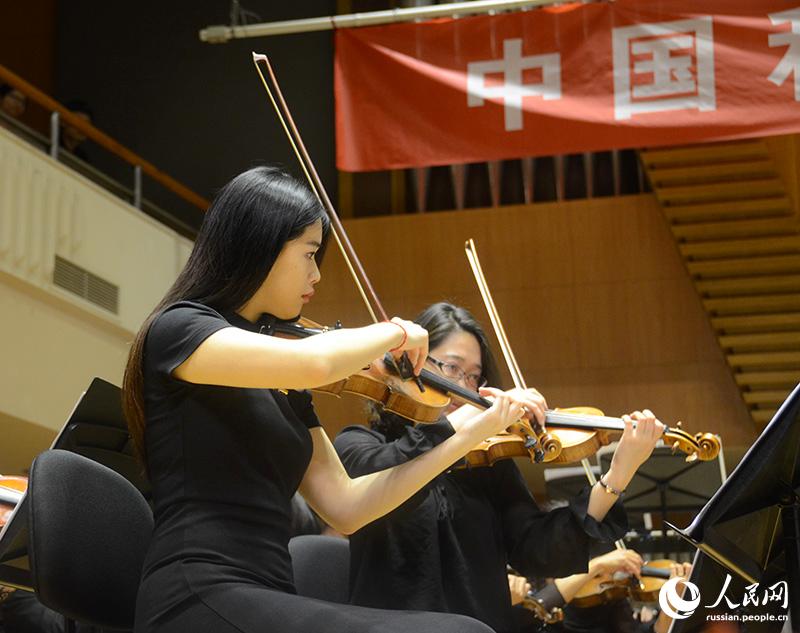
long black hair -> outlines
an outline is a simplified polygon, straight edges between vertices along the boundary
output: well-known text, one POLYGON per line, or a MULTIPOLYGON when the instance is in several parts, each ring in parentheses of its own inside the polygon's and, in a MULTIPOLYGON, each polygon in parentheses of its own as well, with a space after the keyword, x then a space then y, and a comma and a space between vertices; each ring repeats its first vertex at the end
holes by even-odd
POLYGON ((143 351, 146 335, 153 321, 170 304, 184 300, 196 301, 222 312, 234 311, 244 305, 260 287, 274 264, 285 243, 300 236, 307 227, 321 220, 324 235, 329 227, 329 220, 318 200, 308 188, 278 168, 261 165, 237 176, 220 190, 209 207, 186 265, 164 297, 144 322, 132 344, 123 381, 123 405, 130 432, 138 455, 145 464, 144 432, 145 428, 143 362, 143 351))
MULTIPOLYGON (((481 355, 481 377, 491 386, 500 387, 501 381, 496 362, 487 337, 481 325, 469 311, 462 307, 446 302, 441 302, 431 305, 414 318, 414 322, 425 328, 429 335, 429 348, 433 349, 439 345, 451 334, 463 331, 475 336, 479 346, 481 355)), ((371 428, 383 434, 390 440, 396 439, 403 432, 403 428, 410 422, 402 417, 382 411, 376 406, 369 411, 370 424, 371 428)))

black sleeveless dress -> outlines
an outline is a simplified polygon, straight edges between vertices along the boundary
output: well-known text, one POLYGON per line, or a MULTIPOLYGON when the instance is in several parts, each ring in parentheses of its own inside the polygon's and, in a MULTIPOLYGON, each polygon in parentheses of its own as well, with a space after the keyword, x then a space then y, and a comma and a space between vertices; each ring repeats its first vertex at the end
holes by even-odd
POLYGON ((147 463, 153 490, 155 531, 145 562, 136 613, 135 633, 318 632, 344 633, 379 632, 487 633, 491 629, 473 619, 441 614, 370 609, 324 602, 295 595, 288 543, 291 531, 291 499, 304 475, 313 451, 309 428, 319 425, 307 394, 189 384, 170 375, 210 334, 232 326, 258 332, 260 327, 234 313, 224 315, 200 303, 180 302, 170 306, 153 322, 145 343, 144 362, 147 463))

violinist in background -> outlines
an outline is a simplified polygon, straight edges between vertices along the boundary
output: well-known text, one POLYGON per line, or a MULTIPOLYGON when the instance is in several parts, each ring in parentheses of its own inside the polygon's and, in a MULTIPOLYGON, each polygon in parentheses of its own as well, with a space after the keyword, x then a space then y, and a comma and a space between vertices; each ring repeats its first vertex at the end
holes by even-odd
MULTIPOLYGON (((644 622, 634 614, 628 597, 614 599, 599 605, 582 608, 576 607, 570 604, 582 589, 594 580, 611 580, 614 575, 619 573, 639 578, 642 572, 643 561, 640 555, 634 551, 629 550, 614 550, 591 560, 588 573, 555 580, 555 585, 566 605, 564 612, 563 630, 569 633, 667 633, 673 619, 662 612, 654 619, 644 622)), ((691 572, 691 563, 675 563, 669 567, 670 577, 678 576, 687 580, 691 572)), ((682 592, 684 586, 680 585, 678 589, 682 592)))
MULTIPOLYGON (((628 522, 619 497, 640 465, 649 457, 664 428, 648 410, 624 417, 626 427, 607 472, 593 488, 587 488, 566 507, 544 512, 536 505, 513 459, 500 460, 491 467, 447 470, 389 515, 368 524, 350 536, 350 580, 352 604, 381 608, 431 610, 469 615, 489 625, 496 633, 512 633, 518 627, 511 603, 506 564, 529 577, 563 576, 587 570, 590 543, 594 540, 611 542, 624 536, 628 522), (632 429, 631 418, 638 422, 632 429)), ((437 423, 416 425, 385 411, 376 411, 369 428, 354 426, 343 429, 334 444, 350 477, 359 477, 418 461, 462 430, 464 422, 477 409, 454 404, 437 423)), ((500 383, 485 332, 467 310, 447 303, 437 303, 424 311, 414 320, 429 332, 428 368, 473 391, 500 383)), ((543 424, 547 403, 535 389, 520 391, 536 402, 532 413, 543 424)))
POLYGON ((155 523, 138 594, 135 619, 135 633, 218 633, 223 630, 244 633, 375 633, 489 633, 486 625, 463 616, 376 610, 296 596, 288 545, 291 532, 291 498, 298 489, 313 510, 337 530, 348 534, 397 507, 477 444, 525 416, 525 407, 536 406, 528 394, 483 391, 495 398, 490 409, 468 415, 453 434, 421 458, 378 473, 351 478, 347 474, 314 412, 307 389, 343 380, 389 352, 399 358, 405 351, 415 373, 419 373, 428 354, 427 331, 401 318, 354 329, 337 329, 299 340, 260 335, 262 328, 276 319, 294 321, 312 297, 320 276, 315 257, 328 229, 328 219, 315 194, 283 172, 259 166, 236 177, 219 191, 207 212, 184 270, 144 323, 132 345, 123 383, 123 404, 134 444, 146 467, 152 487, 155 523))
MULTIPOLYGON (((580 608, 571 603, 583 601, 596 602, 587 596, 587 591, 597 591, 597 581, 608 582, 617 576, 621 576, 618 586, 622 586, 627 580, 640 578, 643 568, 642 556, 632 550, 614 550, 590 560, 587 573, 575 574, 564 578, 550 579, 544 587, 528 595, 546 605, 548 609, 562 609, 564 619, 557 624, 543 625, 540 620, 533 625, 534 615, 528 613, 523 621, 530 624, 524 631, 543 631, 547 633, 667 633, 673 619, 663 613, 654 618, 652 610, 644 608, 638 613, 634 612, 628 597, 616 597, 616 590, 609 596, 592 595, 599 604, 580 608)), ((690 563, 674 563, 668 568, 669 578, 677 576, 688 580, 692 567, 690 563)), ((678 590, 681 595, 684 589, 683 585, 679 585, 678 590)))

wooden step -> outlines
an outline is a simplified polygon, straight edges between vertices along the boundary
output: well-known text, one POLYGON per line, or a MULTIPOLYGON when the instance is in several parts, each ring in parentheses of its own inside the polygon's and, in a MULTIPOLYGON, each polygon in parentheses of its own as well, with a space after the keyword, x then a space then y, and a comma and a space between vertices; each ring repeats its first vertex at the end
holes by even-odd
POLYGON ((766 178, 764 179, 752 179, 721 183, 688 186, 660 187, 655 190, 656 197, 666 206, 707 202, 739 201, 746 199, 783 196, 786 192, 783 183, 779 178, 766 178))
POLYGON ((684 257, 694 260, 714 259, 721 258, 800 253, 800 235, 790 235, 788 236, 773 236, 751 239, 738 239, 695 242, 680 245, 679 250, 684 257))
POLYGON ((729 279, 719 279, 697 280, 695 286, 698 292, 703 296, 710 297, 794 292, 800 292, 800 275, 783 275, 775 276, 736 277, 729 279))
POLYGON ((762 219, 766 217, 783 217, 788 216, 794 218, 792 201, 784 195, 753 199, 695 204, 661 206, 666 218, 673 224, 680 224, 741 218, 750 219, 762 219))
POLYGON ((723 349, 735 351, 753 350, 764 351, 771 349, 784 350, 791 350, 800 348, 800 331, 788 331, 786 332, 755 333, 724 335, 718 337, 720 345, 723 349))
POLYGON ((711 222, 675 225, 671 226, 674 237, 682 242, 686 242, 718 240, 745 237, 755 237, 771 235, 787 235, 800 233, 800 223, 792 217, 777 217, 779 218, 756 219, 741 219, 722 222, 711 222))
POLYGON ((782 255, 759 257, 723 259, 712 260, 697 262, 687 262, 687 269, 693 277, 709 278, 730 277, 744 277, 758 275, 800 273, 800 255, 782 255))
POLYGON ((744 141, 746 142, 723 143, 715 143, 655 150, 643 150, 638 153, 642 164, 649 169, 669 166, 697 164, 701 165, 713 162, 764 159, 770 156, 769 151, 765 143, 758 141, 744 141))
POLYGON ((776 407, 781 404, 789 395, 789 390, 762 390, 760 391, 747 391, 742 394, 745 401, 748 405, 773 405, 776 407))
POLYGON ((707 312, 715 316, 739 314, 750 314, 800 311, 800 292, 775 295, 760 295, 704 299, 703 304, 707 312))
POLYGON ((769 331, 800 330, 800 312, 788 313, 752 315, 715 317, 711 319, 712 326, 717 332, 734 333, 738 332, 769 331))
POLYGON ((755 371, 736 373, 734 376, 736 383, 741 387, 746 387, 760 389, 793 389, 800 381, 800 369, 796 370, 770 371, 759 372, 755 371))
POLYGON ((792 352, 766 352, 742 354, 731 354, 726 357, 730 366, 736 368, 747 369, 758 368, 764 370, 800 369, 800 351, 792 352))
POLYGON ((756 409, 751 411, 751 415, 754 421, 761 427, 762 427, 769 423, 774 416, 778 408, 773 409, 756 409))
POLYGON ((745 179, 749 180, 776 177, 776 172, 772 160, 768 159, 751 161, 715 163, 667 168, 649 168, 648 173, 651 185, 655 188, 704 183, 711 183, 745 179))

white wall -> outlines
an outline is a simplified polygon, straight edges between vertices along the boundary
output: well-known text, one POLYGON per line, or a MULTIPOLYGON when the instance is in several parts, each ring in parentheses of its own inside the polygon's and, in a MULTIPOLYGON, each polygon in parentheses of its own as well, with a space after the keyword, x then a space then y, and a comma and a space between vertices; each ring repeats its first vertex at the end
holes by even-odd
MULTIPOLYGON (((94 375, 120 384, 128 347, 141 321, 164 294, 188 256, 191 243, 4 130, 0 129, 0 355, 0 414, 55 431, 60 428, 75 401, 94 375), (120 287, 118 316, 52 284, 53 267, 56 254, 120 287)), ((5 435, 2 443, 15 440, 5 435)))

